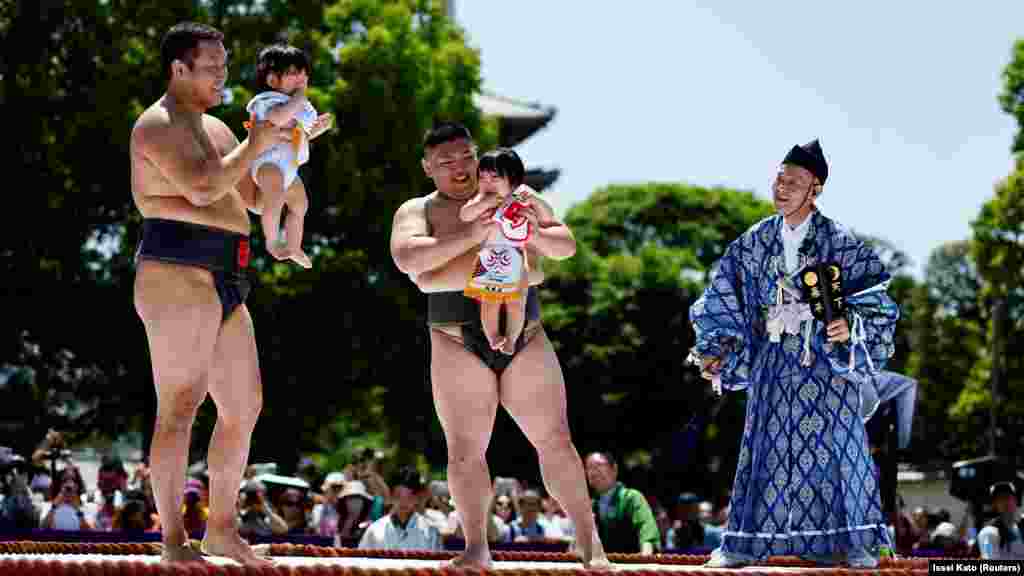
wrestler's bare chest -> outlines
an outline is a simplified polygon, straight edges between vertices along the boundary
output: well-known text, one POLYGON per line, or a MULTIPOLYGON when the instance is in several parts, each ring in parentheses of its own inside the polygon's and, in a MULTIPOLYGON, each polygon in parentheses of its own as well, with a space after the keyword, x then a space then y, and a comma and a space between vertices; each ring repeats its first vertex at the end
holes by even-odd
POLYGON ((459 215, 460 210, 466 201, 450 200, 434 193, 426 203, 426 218, 433 237, 439 238, 456 234, 470 227, 471 223, 462 221, 459 215))
MULTIPOLYGON (((196 206, 186 198, 185 192, 168 179, 158 165, 140 154, 132 154, 132 174, 133 196, 137 207, 144 218, 162 218, 187 221, 249 234, 251 224, 245 206, 236 190, 232 190, 218 201, 208 206, 196 206)), ((223 126, 218 126, 213 119, 204 118, 202 128, 179 125, 168 131, 167 136, 188 164, 197 164, 209 155, 225 156, 235 147, 235 141, 223 126)))

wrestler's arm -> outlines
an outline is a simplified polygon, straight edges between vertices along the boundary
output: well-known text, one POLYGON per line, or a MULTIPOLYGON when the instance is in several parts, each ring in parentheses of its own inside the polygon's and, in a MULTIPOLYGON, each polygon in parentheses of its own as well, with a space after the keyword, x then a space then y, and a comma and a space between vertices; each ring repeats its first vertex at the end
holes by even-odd
POLYGON ((481 217, 489 210, 497 208, 498 204, 498 197, 494 194, 488 194, 480 192, 466 203, 460 210, 460 219, 465 222, 469 222, 481 217))
MULTIPOLYGON (((479 251, 471 250, 450 261, 447 265, 412 276, 413 281, 422 292, 426 293, 452 291, 460 291, 464 289, 469 278, 475 268, 479 251)), ((531 263, 528 272, 528 279, 529 285, 534 286, 542 284, 545 278, 543 271, 537 264, 539 256, 534 250, 528 248, 528 259, 531 263)))
POLYGON ((196 206, 207 206, 218 201, 231 192, 234 186, 258 155, 258 151, 247 138, 226 155, 222 157, 213 145, 203 138, 198 138, 204 152, 200 158, 191 158, 181 153, 181 138, 175 134, 175 128, 166 114, 150 110, 143 114, 133 129, 130 140, 131 153, 143 156, 159 169, 164 176, 178 188, 186 199, 196 206))
POLYGON ((455 258, 471 250, 482 242, 490 228, 487 223, 475 224, 456 234, 439 239, 427 235, 428 231, 424 198, 412 198, 401 205, 394 216, 390 246, 392 256, 397 268, 404 273, 411 276, 420 276, 423 272, 441 267, 455 258))
POLYGON ((548 202, 534 192, 530 197, 527 203, 534 208, 537 213, 539 220, 541 226, 550 225, 555 225, 560 223, 552 208, 548 202))
POLYGON ((537 195, 533 195, 529 201, 537 216, 537 224, 535 232, 527 243, 542 256, 556 260, 561 260, 574 256, 576 249, 576 241, 570 229, 556 217, 549 204, 537 195))

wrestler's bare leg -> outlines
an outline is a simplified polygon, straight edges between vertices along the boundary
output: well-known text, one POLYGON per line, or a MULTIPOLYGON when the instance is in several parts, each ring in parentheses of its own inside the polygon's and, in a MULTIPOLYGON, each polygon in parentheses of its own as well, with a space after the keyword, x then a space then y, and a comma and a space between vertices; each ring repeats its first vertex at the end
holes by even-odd
POLYGON ((610 566, 599 538, 596 533, 594 518, 581 459, 571 439, 568 425, 565 386, 559 362, 553 348, 544 331, 540 329, 517 355, 502 375, 499 387, 501 403, 508 411, 537 451, 543 480, 548 492, 560 503, 576 526, 576 541, 585 567, 605 567, 610 566))
POLYGON ((501 349, 504 345, 505 341, 505 337, 499 333, 499 321, 502 304, 493 302, 480 301, 480 310, 482 330, 491 348, 495 350, 501 349))
POLYGON ((149 346, 157 397, 157 413, 150 453, 150 469, 155 502, 162 524, 163 560, 173 562, 201 560, 200 554, 188 546, 188 538, 181 513, 188 453, 192 427, 197 410, 207 394, 207 374, 212 361, 222 314, 222 309, 210 273, 201 269, 160 262, 144 261, 139 264, 134 285, 135 308, 145 328, 149 346))
POLYGON ((448 481, 466 541, 465 551, 452 562, 454 566, 463 567, 490 568, 491 558, 487 537, 487 524, 492 492, 490 475, 485 456, 493 428, 498 402, 497 380, 495 374, 478 359, 450 337, 432 329, 431 334, 431 375, 434 404, 446 439, 448 455, 448 481))
POLYGON ((209 554, 228 557, 244 565, 270 565, 270 561, 259 557, 238 535, 236 520, 237 495, 249 454, 251 436, 262 407, 262 386, 253 324, 248 308, 244 304, 236 309, 221 327, 214 353, 214 358, 209 380, 209 392, 217 407, 217 420, 213 433, 208 454, 208 464, 210 480, 210 506, 206 532, 203 542, 203 551, 209 554))
POLYGON ((285 247, 279 243, 281 223, 281 217, 285 201, 284 176, 279 167, 272 163, 267 162, 259 166, 256 175, 257 184, 260 190, 262 202, 261 213, 261 223, 267 251, 276 258, 281 259, 288 256, 285 247))
MULTIPOLYGON (((304 219, 309 206, 304 187, 292 185, 284 192, 284 201, 288 209, 285 219, 285 228, 287 244, 286 250, 290 259, 304 268, 308 269, 312 267, 312 263, 308 255, 304 253, 302 247, 304 219)), ((296 175, 296 180, 301 179, 296 175)))

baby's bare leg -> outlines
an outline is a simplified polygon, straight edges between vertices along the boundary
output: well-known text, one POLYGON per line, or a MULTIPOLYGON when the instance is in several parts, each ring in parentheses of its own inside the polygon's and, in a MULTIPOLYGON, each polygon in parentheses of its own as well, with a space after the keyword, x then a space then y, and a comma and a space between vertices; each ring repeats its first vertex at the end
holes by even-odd
POLYGON ((526 293, 524 290, 519 299, 505 304, 506 310, 506 329, 503 344, 501 348, 502 352, 508 355, 514 355, 516 344, 525 325, 526 313, 526 293))
POLYGON ((521 253, 523 260, 523 268, 520 279, 519 288, 519 299, 506 303, 506 323, 505 340, 501 350, 508 355, 514 355, 516 344, 525 325, 526 317, 526 307, 529 285, 529 263, 524 249, 521 253))
POLYGON ((312 262, 302 249, 303 232, 305 215, 308 209, 308 200, 304 188, 301 184, 301 179, 297 175, 292 184, 284 193, 284 204, 289 208, 285 217, 285 225, 287 245, 286 249, 291 259, 301 266, 308 269, 312 267, 312 262))
POLYGON ((281 259, 288 257, 285 248, 279 244, 281 214, 285 201, 285 192, 283 182, 283 174, 277 165, 268 162, 260 166, 257 170, 256 181, 262 193, 261 222, 268 252, 276 258, 281 259))
POLYGON ((504 343, 504 339, 499 333, 499 316, 502 304, 498 303, 481 301, 480 308, 481 320, 483 331, 492 349, 500 349, 504 343))

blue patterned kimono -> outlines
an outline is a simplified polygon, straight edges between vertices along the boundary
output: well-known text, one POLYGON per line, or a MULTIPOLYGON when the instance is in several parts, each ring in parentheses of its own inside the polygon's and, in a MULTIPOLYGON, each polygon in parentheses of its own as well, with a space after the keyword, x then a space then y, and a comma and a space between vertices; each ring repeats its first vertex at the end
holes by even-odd
POLYGON ((816 211, 799 252, 799 266, 786 274, 780 215, 765 218, 729 245, 701 299, 692 305, 690 315, 696 334, 695 355, 722 358, 720 378, 722 389, 747 391, 746 419, 721 552, 736 559, 760 559, 774 555, 793 555, 812 558, 871 555, 877 559, 877 547, 890 542, 883 523, 878 484, 861 413, 861 383, 869 379, 894 352, 893 334, 900 310, 886 292, 890 277, 875 252, 840 225, 816 211), (803 320, 797 334, 783 332, 780 342, 771 342, 766 331, 766 315, 781 295, 787 303, 800 299, 796 272, 818 261, 837 262, 842 269, 851 339, 844 343, 827 344, 824 322, 803 320))

